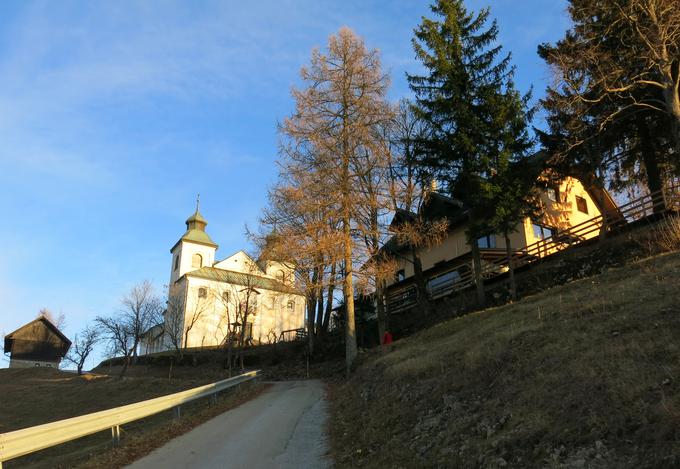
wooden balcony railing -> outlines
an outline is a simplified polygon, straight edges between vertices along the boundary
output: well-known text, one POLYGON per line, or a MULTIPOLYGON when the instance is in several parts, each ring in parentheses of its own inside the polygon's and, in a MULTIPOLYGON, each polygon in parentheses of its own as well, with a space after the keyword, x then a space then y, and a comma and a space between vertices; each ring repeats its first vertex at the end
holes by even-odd
MULTIPOLYGON (((621 205, 616 212, 610 213, 605 212, 583 222, 565 229, 556 230, 554 235, 513 251, 510 259, 507 255, 498 255, 498 250, 489 250, 481 249, 483 259, 481 275, 484 280, 488 280, 508 272, 511 261, 515 269, 563 251, 594 237, 604 237, 631 223, 656 215, 662 216, 680 211, 680 184, 676 183, 661 191, 645 195, 621 205), (485 256, 485 251, 491 255, 485 256)), ((447 296, 474 286, 474 272, 469 256, 458 263, 454 263, 448 271, 428 279, 428 289, 433 299, 447 296), (436 280, 448 275, 450 282, 436 280)), ((391 314, 411 309, 417 302, 417 292, 413 284, 389 293, 387 300, 387 307, 391 314)))

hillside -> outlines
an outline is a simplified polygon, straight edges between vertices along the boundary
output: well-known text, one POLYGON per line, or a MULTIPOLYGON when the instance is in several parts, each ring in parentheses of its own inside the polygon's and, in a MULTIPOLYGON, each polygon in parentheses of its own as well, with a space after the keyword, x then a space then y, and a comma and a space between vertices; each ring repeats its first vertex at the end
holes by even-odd
MULTIPOLYGON (((122 379, 105 375, 78 375, 51 369, 0 369, 0 433, 94 412, 176 392, 209 383, 215 380, 201 374, 183 379, 172 379, 153 377, 126 377, 122 379)), ((232 392, 221 393, 216 406, 206 399, 183 405, 182 420, 174 420, 171 410, 123 426, 122 446, 111 451, 110 433, 105 431, 4 463, 3 467, 51 468, 56 467, 120 467, 147 453, 168 440, 189 430, 194 426, 259 394, 265 387, 255 384, 232 392)))
POLYGON ((680 253, 659 256, 545 291, 515 304, 490 309, 451 320, 394 343, 388 350, 367 353, 350 381, 331 386, 333 425, 330 430, 337 467, 450 467, 653 468, 680 467, 680 253))

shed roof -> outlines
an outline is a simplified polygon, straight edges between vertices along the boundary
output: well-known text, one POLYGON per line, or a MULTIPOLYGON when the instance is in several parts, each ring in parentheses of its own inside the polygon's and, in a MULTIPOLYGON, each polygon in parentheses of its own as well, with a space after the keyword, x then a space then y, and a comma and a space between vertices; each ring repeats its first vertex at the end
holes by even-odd
POLYGON ((40 322, 45 327, 55 334, 63 343, 64 353, 71 346, 72 342, 50 321, 45 316, 41 316, 24 325, 12 332, 6 335, 4 339, 4 353, 9 353, 12 349, 12 345, 16 337, 24 331, 31 328, 36 323, 40 322))

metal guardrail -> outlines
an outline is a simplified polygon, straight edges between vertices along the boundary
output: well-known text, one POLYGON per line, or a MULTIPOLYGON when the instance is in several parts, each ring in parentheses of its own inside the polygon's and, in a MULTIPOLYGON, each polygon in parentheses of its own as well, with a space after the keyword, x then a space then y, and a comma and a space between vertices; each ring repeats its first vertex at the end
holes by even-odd
POLYGON ((3 462, 31 453, 102 431, 111 428, 114 445, 119 442, 121 425, 153 415, 163 411, 175 408, 177 417, 180 413, 179 406, 204 397, 213 396, 220 392, 256 378, 260 371, 252 371, 229 379, 164 396, 85 415, 0 434, 0 469, 3 462))

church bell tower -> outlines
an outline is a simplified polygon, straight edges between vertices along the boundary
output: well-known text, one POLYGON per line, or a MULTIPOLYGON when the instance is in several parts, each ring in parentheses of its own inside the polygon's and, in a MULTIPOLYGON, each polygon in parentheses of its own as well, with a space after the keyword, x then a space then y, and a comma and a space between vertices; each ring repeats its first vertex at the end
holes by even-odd
POLYGON ((215 262, 215 254, 218 247, 206 232, 207 221, 201 214, 199 210, 199 201, 197 198, 196 210, 186 221, 187 230, 171 249, 170 251, 172 255, 171 274, 169 288, 172 288, 176 281, 188 272, 207 267, 212 267, 215 262))

